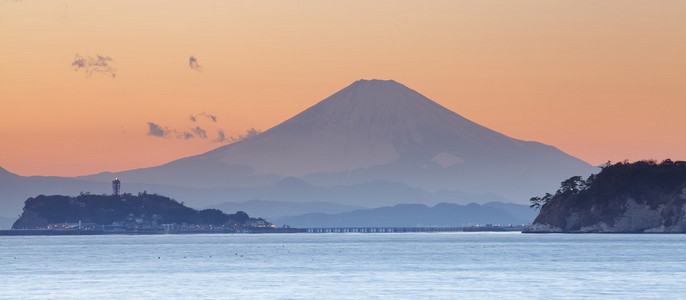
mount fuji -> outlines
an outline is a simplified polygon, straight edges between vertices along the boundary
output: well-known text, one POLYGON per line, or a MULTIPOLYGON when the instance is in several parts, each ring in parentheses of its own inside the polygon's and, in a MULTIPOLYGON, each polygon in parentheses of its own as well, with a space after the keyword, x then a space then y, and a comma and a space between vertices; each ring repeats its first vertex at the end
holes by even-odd
POLYGON ((470 121, 394 80, 359 80, 284 122, 258 135, 239 142, 220 147, 206 153, 181 159, 156 167, 113 173, 104 173, 76 178, 89 181, 110 181, 115 175, 127 182, 173 186, 197 189, 246 188, 258 189, 286 181, 300 182, 289 189, 297 191, 298 187, 322 187, 366 185, 372 182, 392 182, 433 193, 444 191, 459 191, 474 194, 494 194, 518 203, 526 203, 531 196, 556 188, 562 180, 575 175, 587 175, 594 171, 594 167, 551 146, 512 138, 470 121))
POLYGON ((512 138, 477 124, 445 108, 404 85, 391 80, 359 80, 286 121, 256 136, 218 148, 203 154, 179 159, 160 166, 113 173, 108 172, 72 178, 35 176, 22 177, 0 168, 0 227, 6 227, 12 218, 20 213, 24 199, 42 194, 58 194, 75 195, 80 192, 109 193, 113 177, 122 179, 122 192, 136 193, 144 191, 166 195, 197 208, 227 208, 245 211, 250 214, 267 213, 276 219, 306 213, 344 213, 353 209, 391 207, 400 204, 436 205, 440 203, 466 204, 474 202, 498 207, 516 214, 529 207, 504 202, 526 204, 531 196, 556 189, 561 181, 575 175, 585 176, 595 171, 594 167, 551 146, 512 138))

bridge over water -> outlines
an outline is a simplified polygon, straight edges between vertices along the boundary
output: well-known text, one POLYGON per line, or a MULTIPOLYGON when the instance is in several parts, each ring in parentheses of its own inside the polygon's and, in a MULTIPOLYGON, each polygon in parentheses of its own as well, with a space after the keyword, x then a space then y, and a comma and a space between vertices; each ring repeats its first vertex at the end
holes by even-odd
POLYGON ((521 231, 526 228, 523 226, 508 226, 504 227, 498 226, 471 226, 467 227, 365 227, 331 228, 303 228, 304 231, 308 233, 396 233, 419 232, 485 232, 492 231, 490 232, 511 231, 521 231))

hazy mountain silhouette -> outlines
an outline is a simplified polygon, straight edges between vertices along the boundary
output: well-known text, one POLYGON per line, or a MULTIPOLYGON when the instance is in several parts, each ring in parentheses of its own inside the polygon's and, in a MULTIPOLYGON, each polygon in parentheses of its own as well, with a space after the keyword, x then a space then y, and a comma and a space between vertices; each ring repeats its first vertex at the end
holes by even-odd
POLYGON ((457 226, 494 224, 509 225, 530 224, 533 218, 533 213, 528 219, 520 219, 502 209, 485 205, 473 204, 464 205, 441 203, 431 207, 421 204, 401 204, 373 209, 363 209, 334 214, 315 213, 274 219, 275 224, 286 224, 293 227, 376 227, 385 226, 404 227, 457 226))
POLYGON ((135 193, 145 190, 174 198, 196 208, 224 202, 243 202, 255 199, 296 203, 323 202, 371 208, 406 203, 433 205, 440 202, 459 203, 503 201, 526 203, 531 196, 556 188, 562 180, 574 175, 584 176, 596 170, 592 166, 551 146, 511 138, 470 121, 395 81, 360 80, 284 122, 256 136, 199 155, 183 158, 160 166, 115 173, 108 172, 74 178, 32 176, 21 177, 0 169, 0 206, 3 216, 13 217, 19 214, 24 199, 41 194, 77 195, 80 191, 110 193, 110 181, 116 176, 122 179, 123 191, 135 193))
MULTIPOLYGON (((328 187, 310 185, 297 178, 289 177, 269 186, 250 187, 193 188, 153 184, 122 182, 121 192, 136 194, 144 191, 169 196, 194 208, 217 208, 230 212, 241 210, 257 216, 270 218, 315 212, 332 213, 348 211, 363 207, 370 208, 401 203, 423 203, 431 205, 441 202, 464 203, 476 202, 482 203, 507 200, 492 194, 474 195, 458 191, 446 191, 430 192, 398 183, 377 180, 360 184, 328 187)), ((110 182, 98 182, 69 178, 36 176, 24 177, 0 170, 0 190, 7 191, 0 195, 0 216, 9 217, 13 220, 20 214, 23 203, 27 198, 39 195, 63 195, 74 196, 82 192, 89 192, 95 194, 108 194, 112 192, 110 182)))
POLYGON ((359 206, 339 204, 328 202, 297 202, 277 201, 259 200, 258 199, 242 202, 225 202, 209 206, 206 208, 216 208, 225 212, 230 211, 243 211, 251 215, 259 216, 268 220, 309 213, 326 213, 331 214, 351 211, 364 208, 359 206))
POLYGON ((494 193, 523 203, 532 195, 551 189, 570 176, 595 171, 594 167, 551 146, 511 138, 468 120, 395 81, 371 80, 360 80, 286 121, 254 137, 215 149, 207 153, 182 159, 157 167, 82 177, 91 180, 110 180, 115 175, 128 181, 201 188, 235 186, 260 186, 271 185, 286 177, 298 177, 311 184, 325 186, 357 184, 377 180, 397 182, 431 191, 442 190, 460 190, 475 194, 494 193))

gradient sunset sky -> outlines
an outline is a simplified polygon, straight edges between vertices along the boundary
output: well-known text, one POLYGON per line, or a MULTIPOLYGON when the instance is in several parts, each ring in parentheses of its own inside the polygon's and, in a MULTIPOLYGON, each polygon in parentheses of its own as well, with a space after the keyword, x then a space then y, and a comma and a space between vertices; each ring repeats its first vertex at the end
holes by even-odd
POLYGON ((0 166, 20 175, 50 175, 71 176, 148 167, 207 151, 230 142, 252 128, 265 131, 359 79, 394 79, 472 121, 515 138, 549 144, 593 164, 630 159, 686 159, 686 1, 507 1, 288 1, 46 0, 0 1, 0 166), (151 123, 167 134, 163 137, 150 135, 151 123), (228 140, 217 141, 221 129, 228 140))

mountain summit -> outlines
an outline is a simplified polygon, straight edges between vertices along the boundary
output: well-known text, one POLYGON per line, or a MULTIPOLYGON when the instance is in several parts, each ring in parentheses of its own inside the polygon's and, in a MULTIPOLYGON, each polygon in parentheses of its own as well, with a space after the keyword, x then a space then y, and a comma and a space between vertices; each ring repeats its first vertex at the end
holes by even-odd
MULTIPOLYGON (((358 184, 378 180, 397 182, 431 191, 446 190, 460 190, 472 193, 493 193, 520 201, 555 186, 564 179, 577 174, 585 175, 593 171, 593 167, 551 146, 514 139, 477 124, 451 111, 411 89, 392 80, 359 80, 288 120, 254 137, 232 144, 220 147, 207 153, 174 161, 159 167, 129 171, 115 174, 130 181, 196 187, 256 186, 273 184, 286 177, 298 177, 310 184, 325 186, 358 184)), ((88 178, 106 177, 94 175, 88 178)))
MULTIPOLYGON (((222 147, 208 154, 214 160, 229 164, 248 164, 257 173, 301 177, 311 173, 350 171, 391 163, 411 151, 423 151, 429 142, 433 145, 447 142, 440 139, 449 138, 461 145, 469 144, 483 148, 501 147, 503 143, 511 143, 513 140, 470 121, 443 107, 404 85, 391 80, 360 80, 279 125, 248 141, 222 147)), ((448 164, 463 160, 459 156, 467 153, 446 153, 441 156, 448 164)))

